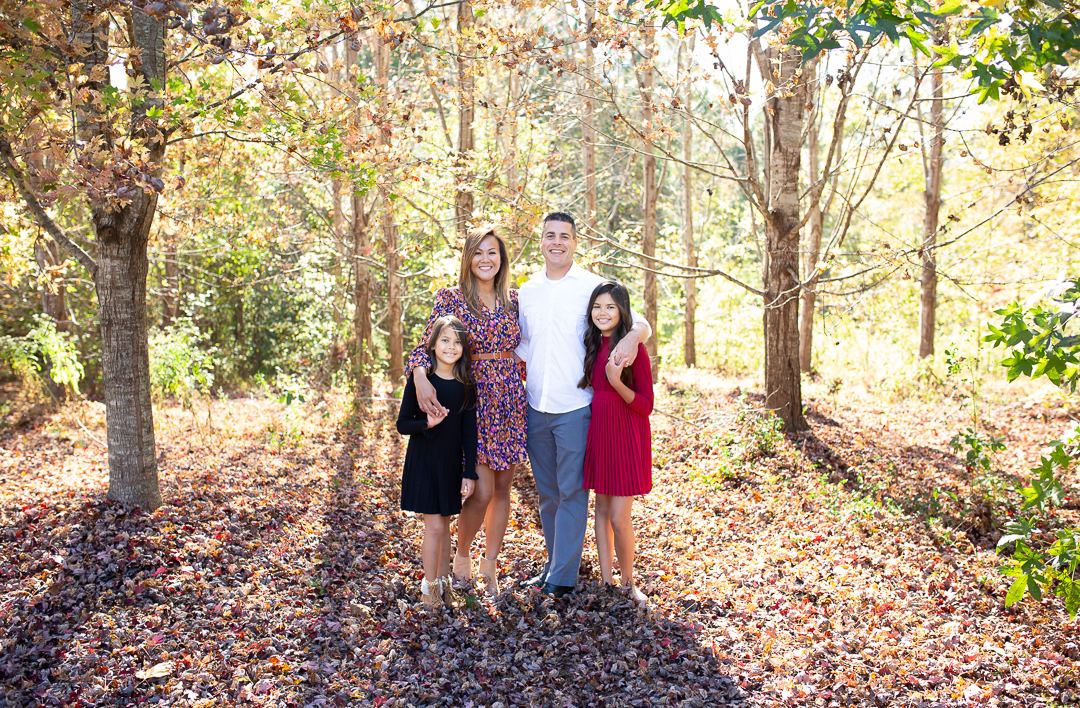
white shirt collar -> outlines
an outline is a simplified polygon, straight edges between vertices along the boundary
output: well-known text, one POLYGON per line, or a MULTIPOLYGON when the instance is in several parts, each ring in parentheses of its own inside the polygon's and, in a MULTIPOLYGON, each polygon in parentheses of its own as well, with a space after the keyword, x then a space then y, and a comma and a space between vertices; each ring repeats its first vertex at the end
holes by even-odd
POLYGON ((574 260, 566 273, 562 278, 555 280, 548 277, 546 271, 546 264, 542 266, 537 275, 542 280, 553 283, 559 282, 568 278, 578 278, 582 272, 587 272, 576 263, 574 260))

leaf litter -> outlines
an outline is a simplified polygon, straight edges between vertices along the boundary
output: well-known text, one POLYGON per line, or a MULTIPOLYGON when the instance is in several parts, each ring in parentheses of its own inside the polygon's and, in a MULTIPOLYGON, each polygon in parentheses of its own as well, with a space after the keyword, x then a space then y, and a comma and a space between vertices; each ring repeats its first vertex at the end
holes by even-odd
MULTIPOLYGON (((170 705, 361 706, 773 706, 1048 706, 1079 703, 1077 629, 1054 598, 1004 608, 1005 586, 993 548, 1004 509, 976 510, 980 484, 948 450, 948 440, 964 421, 942 415, 940 406, 807 398, 812 431, 787 436, 771 451, 732 469, 723 448, 740 437, 737 412, 754 400, 703 380, 672 379, 661 390, 657 406, 672 415, 654 416, 654 492, 635 504, 639 585, 650 597, 648 608, 637 607, 622 593, 600 591, 591 527, 577 597, 553 601, 522 585, 541 568, 544 552, 531 476, 526 469, 515 478, 513 513, 500 562, 504 592, 494 600, 466 587, 466 608, 430 612, 418 605, 420 521, 398 510, 397 493, 404 447, 388 411, 372 414, 360 431, 314 413, 293 445, 269 445, 265 430, 281 416, 270 408, 224 400, 214 414, 223 429, 207 438, 167 425, 158 442, 165 506, 150 515, 104 500, 108 460, 76 431, 46 422, 0 435, 0 706, 170 705)), ((1018 406, 988 406, 986 416, 1008 437, 1011 455, 1002 476, 1018 475, 1065 423, 1018 406)))

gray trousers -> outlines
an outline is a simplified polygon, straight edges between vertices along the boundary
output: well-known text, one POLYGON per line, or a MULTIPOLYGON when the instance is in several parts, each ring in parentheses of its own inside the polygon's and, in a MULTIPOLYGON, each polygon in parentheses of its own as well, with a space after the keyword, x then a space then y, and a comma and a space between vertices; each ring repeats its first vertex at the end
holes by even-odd
POLYGON ((530 406, 528 410, 528 453, 539 497, 540 512, 548 559, 546 567, 547 582, 562 586, 576 587, 588 520, 589 491, 583 488, 583 471, 587 433, 591 416, 591 406, 564 413, 550 414, 537 411, 530 406))

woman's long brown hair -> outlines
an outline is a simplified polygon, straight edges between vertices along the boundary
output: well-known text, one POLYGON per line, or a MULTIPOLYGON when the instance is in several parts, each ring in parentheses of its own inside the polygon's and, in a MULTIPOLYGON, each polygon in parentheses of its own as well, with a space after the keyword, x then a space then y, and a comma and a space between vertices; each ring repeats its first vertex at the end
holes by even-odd
MULTIPOLYGON (((586 314, 587 322, 587 329, 584 336, 585 352, 583 376, 577 387, 584 389, 592 385, 593 371, 602 342, 603 335, 593 321, 591 314, 594 304, 600 295, 607 293, 611 296, 619 311, 620 319, 610 337, 609 351, 613 351, 618 342, 629 333, 633 323, 628 290, 623 284, 609 280, 599 284, 591 294, 586 314)), ((633 370, 627 365, 621 370, 620 379, 626 386, 633 387, 633 370)))
POLYGON ((472 375, 472 358, 467 331, 463 323, 456 316, 442 316, 433 323, 432 332, 427 343, 426 352, 430 358, 432 365, 429 376, 434 375, 437 367, 437 359, 435 353, 435 346, 443 330, 448 327, 454 330, 462 346, 462 356, 454 363, 453 370, 454 378, 463 384, 465 388, 465 397, 462 410, 471 408, 475 399, 475 382, 472 375))
POLYGON ((467 306, 473 316, 480 317, 481 307, 474 276, 471 268, 472 260, 482 241, 489 236, 494 237, 498 244, 500 263, 494 282, 496 297, 505 308, 513 308, 509 295, 509 259, 505 242, 493 224, 486 224, 469 231, 462 250, 459 279, 459 286, 467 306))

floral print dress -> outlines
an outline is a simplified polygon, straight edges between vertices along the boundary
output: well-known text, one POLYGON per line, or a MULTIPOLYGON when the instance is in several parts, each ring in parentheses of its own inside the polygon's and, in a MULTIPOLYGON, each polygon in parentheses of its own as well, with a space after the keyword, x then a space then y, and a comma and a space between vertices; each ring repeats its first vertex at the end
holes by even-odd
MULTIPOLYGON (((473 360, 473 375, 476 381, 478 398, 477 423, 477 463, 496 470, 504 470, 527 460, 526 443, 527 399, 522 379, 521 368, 515 359, 473 360)), ((518 294, 515 289, 509 292, 512 307, 505 307, 501 302, 492 312, 481 301, 479 317, 471 313, 459 288, 444 288, 437 292, 433 309, 419 344, 412 352, 406 368, 406 377, 411 376, 412 369, 421 366, 430 371, 432 364, 424 346, 429 339, 434 321, 441 317, 451 315, 462 321, 468 333, 470 350, 473 355, 514 351, 520 342, 520 327, 517 314, 518 294)))

